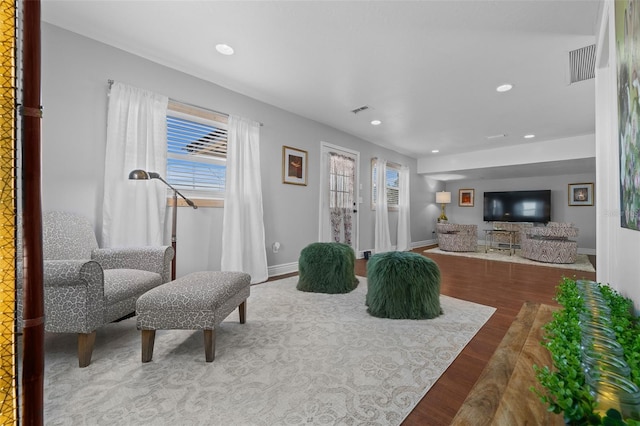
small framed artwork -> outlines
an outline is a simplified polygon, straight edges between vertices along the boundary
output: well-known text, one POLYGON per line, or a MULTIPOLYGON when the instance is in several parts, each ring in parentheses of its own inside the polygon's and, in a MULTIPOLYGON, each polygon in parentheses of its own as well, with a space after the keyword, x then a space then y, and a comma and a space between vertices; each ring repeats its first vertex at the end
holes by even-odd
POLYGON ((282 163, 283 183, 289 184, 302 185, 307 186, 307 151, 302 150, 286 146, 283 146, 282 154, 283 156, 282 163))
POLYGON ((568 185, 568 206, 593 206, 594 202, 593 183, 576 183, 568 185))
POLYGON ((464 207, 473 207, 474 205, 474 189, 459 189, 459 206, 464 207))

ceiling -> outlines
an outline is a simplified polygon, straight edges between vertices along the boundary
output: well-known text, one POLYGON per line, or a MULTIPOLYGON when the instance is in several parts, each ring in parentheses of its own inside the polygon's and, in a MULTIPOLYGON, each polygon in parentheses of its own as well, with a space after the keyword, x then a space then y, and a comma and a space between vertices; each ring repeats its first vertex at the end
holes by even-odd
MULTIPOLYGON (((593 44, 600 1, 515 0, 421 1, 137 1, 92 0, 76 1, 42 0, 42 20, 190 74, 410 156, 419 158, 525 144, 595 133, 595 87, 593 79, 568 85, 568 52, 593 44), (217 43, 226 43, 236 49, 233 56, 222 56, 214 50, 217 43), (507 93, 497 93, 496 86, 509 82, 515 87, 507 93), (356 114, 351 111, 364 105, 370 109, 356 114), (369 124, 374 118, 383 121, 378 127, 369 124), (523 139, 526 134, 536 134, 534 139, 523 139)), ((568 174, 576 166, 584 173, 584 160, 572 165, 564 161, 556 173, 549 163, 544 174, 568 174)), ((527 167, 491 169, 495 176, 523 174, 527 167)), ((484 168, 483 177, 494 177, 484 168)))

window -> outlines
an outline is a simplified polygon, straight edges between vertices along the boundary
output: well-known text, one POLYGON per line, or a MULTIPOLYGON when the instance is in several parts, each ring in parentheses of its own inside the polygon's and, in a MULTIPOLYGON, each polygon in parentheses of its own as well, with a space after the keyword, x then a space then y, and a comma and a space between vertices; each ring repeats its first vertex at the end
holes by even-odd
POLYGON ((329 176, 330 181, 329 190, 329 209, 340 208, 354 209, 354 192, 355 170, 355 161, 353 158, 333 153, 330 153, 329 176))
MULTIPOLYGON (((227 117, 208 111, 199 109, 174 102, 170 102, 167 114, 167 181, 187 197, 200 200, 223 200, 225 187, 227 144, 227 117)), ((215 205, 210 203, 197 203, 201 205, 215 205)))
MULTIPOLYGON (((390 210, 398 210, 399 192, 399 177, 400 165, 398 164, 387 162, 386 173, 386 180, 385 178, 387 193, 387 203, 390 210)), ((375 209, 377 193, 377 170, 375 158, 371 161, 372 167, 372 177, 371 181, 372 195, 371 201, 372 209, 375 209)))

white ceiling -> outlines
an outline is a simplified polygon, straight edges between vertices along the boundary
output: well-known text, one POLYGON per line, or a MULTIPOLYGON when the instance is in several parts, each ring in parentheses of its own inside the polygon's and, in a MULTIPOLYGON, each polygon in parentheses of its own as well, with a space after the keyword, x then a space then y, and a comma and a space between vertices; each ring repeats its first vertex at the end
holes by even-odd
MULTIPOLYGON (((595 88, 593 79, 568 85, 568 52, 595 43, 595 30, 600 1, 551 0, 387 1, 135 1, 97 0, 74 1, 42 0, 42 20, 212 82, 416 158, 480 150, 595 133, 595 88), (236 50, 234 56, 222 56, 215 51, 216 43, 227 43, 236 50), (508 93, 497 93, 495 88, 506 81, 515 87, 508 93), (355 115, 350 111, 366 104, 371 109, 355 115), (369 123, 373 118, 383 120, 376 128, 369 123), (533 133, 537 138, 528 141, 522 136, 533 133), (507 137, 486 139, 499 133, 507 137)), ((496 174, 513 176, 514 170, 495 169, 496 174)), ((571 173, 571 165, 564 163, 559 174, 571 173)), ((584 161, 575 164, 584 173, 584 161)))

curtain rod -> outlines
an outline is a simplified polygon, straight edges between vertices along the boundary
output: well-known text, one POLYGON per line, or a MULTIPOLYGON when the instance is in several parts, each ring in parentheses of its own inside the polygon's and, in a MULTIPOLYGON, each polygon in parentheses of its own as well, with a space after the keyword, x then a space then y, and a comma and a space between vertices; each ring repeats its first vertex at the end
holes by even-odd
MULTIPOLYGON (((217 114, 227 117, 229 117, 229 115, 230 114, 203 107, 186 102, 171 98, 168 98, 171 100, 191 107, 200 109, 208 111, 217 114)), ((112 85, 113 85, 114 81, 113 79, 108 79, 109 90, 110 90, 112 85)), ((258 123, 261 127, 265 125, 261 122, 258 123)))

